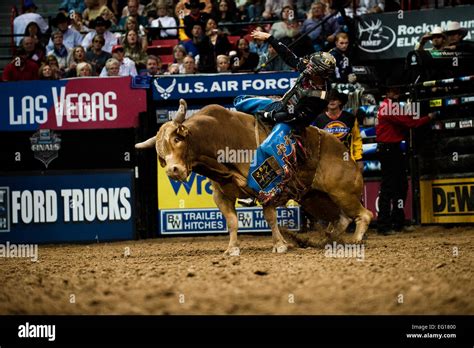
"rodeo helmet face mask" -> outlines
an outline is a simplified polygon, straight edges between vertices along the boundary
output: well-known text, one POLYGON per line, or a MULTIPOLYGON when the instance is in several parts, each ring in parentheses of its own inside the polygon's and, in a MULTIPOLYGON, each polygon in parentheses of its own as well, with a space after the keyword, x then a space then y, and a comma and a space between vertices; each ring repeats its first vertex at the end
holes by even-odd
POLYGON ((326 52, 318 52, 313 54, 308 58, 308 62, 304 71, 304 74, 308 76, 320 76, 326 78, 330 76, 335 70, 336 61, 334 57, 330 54, 326 52))

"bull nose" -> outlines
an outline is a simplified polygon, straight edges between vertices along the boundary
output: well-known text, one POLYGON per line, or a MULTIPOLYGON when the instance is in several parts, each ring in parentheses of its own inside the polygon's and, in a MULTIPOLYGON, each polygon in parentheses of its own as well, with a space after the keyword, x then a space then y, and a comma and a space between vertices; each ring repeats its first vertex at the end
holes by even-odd
POLYGON ((180 173, 178 166, 172 166, 171 171, 173 175, 179 175, 180 173))

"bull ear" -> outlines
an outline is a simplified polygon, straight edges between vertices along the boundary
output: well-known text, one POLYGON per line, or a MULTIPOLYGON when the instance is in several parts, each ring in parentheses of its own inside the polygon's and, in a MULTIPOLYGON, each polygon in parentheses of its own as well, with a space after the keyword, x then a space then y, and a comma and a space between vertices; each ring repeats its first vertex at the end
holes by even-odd
POLYGON ((186 114, 187 110, 187 104, 185 100, 184 99, 180 99, 180 105, 178 111, 174 120, 176 122, 179 124, 181 124, 185 119, 186 114))
POLYGON ((135 144, 135 148, 138 149, 151 148, 155 146, 156 142, 156 136, 153 137, 143 142, 135 144))
POLYGON ((164 168, 166 165, 166 161, 160 157, 158 157, 159 163, 162 168, 164 168))
POLYGON ((183 125, 179 125, 176 131, 177 135, 182 136, 180 137, 186 138, 189 134, 189 129, 185 126, 183 125))

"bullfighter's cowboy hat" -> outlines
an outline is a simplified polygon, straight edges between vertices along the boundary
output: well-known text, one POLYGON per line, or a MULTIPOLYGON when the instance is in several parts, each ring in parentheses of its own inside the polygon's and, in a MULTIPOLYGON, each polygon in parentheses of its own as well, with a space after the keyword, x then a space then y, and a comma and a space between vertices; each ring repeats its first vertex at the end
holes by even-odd
POLYGON ((433 36, 442 36, 446 38, 446 33, 444 32, 443 31, 441 27, 437 26, 436 25, 432 32, 429 33, 429 35, 428 39, 432 40, 433 36))
POLYGON ((464 38, 466 36, 468 32, 467 28, 463 28, 461 27, 459 22, 455 21, 449 21, 446 28, 447 29, 443 32, 447 35, 458 33, 464 38))

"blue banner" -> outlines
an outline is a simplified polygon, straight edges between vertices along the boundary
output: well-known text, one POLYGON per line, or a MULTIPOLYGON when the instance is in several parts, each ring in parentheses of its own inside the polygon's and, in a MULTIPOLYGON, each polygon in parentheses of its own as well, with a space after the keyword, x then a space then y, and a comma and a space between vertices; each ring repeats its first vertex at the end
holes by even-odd
POLYGON ((180 98, 191 99, 216 98, 231 97, 235 97, 242 94, 249 95, 282 95, 293 86, 298 76, 296 72, 266 72, 255 74, 248 74, 244 73, 240 74, 214 74, 193 76, 189 75, 182 76, 178 75, 170 75, 157 78, 152 82, 153 96, 153 100, 179 100, 180 98))
POLYGON ((95 173, 85 173, 75 174, 60 172, 56 174, 36 175, 0 176, 0 242, 23 243, 91 242, 97 242, 115 240, 125 240, 134 238, 134 209, 133 170, 121 170, 95 173))
MULTIPOLYGON (((196 234, 223 233, 227 233, 227 227, 225 219, 219 209, 215 208, 201 209, 184 209, 160 210, 161 234, 165 235, 182 234, 196 234)), ((263 211, 261 207, 252 207, 250 208, 237 208, 238 226, 239 232, 269 232, 270 229, 263 215, 263 211)), ((279 226, 285 226, 288 230, 297 231, 300 229, 300 209, 297 205, 296 207, 287 207, 277 208, 277 218, 279 226)))

